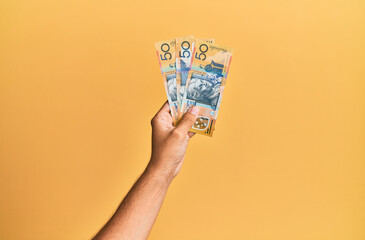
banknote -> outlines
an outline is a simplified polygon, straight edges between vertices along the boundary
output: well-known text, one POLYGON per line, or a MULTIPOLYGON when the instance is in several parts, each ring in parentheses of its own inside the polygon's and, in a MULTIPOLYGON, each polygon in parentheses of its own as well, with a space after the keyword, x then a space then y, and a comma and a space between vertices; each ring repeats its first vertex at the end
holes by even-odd
POLYGON ((160 66, 161 71, 168 100, 174 124, 175 125, 177 119, 178 113, 177 97, 176 80, 176 59, 175 55, 176 45, 176 39, 169 40, 157 42, 156 41, 155 45, 160 66))
POLYGON ((176 74, 177 96, 177 100, 179 109, 180 109, 182 102, 183 97, 184 95, 186 82, 191 63, 192 56, 194 48, 195 40, 192 36, 188 36, 186 37, 182 37, 176 38, 176 74))
POLYGON ((191 106, 199 106, 199 115, 195 123, 190 131, 193 132, 205 135, 212 136, 214 129, 225 85, 232 56, 232 50, 224 47, 221 47, 213 43, 209 43, 200 40, 196 40, 192 60, 191 68, 188 74, 182 105, 180 111, 182 116, 191 106))
MULTIPOLYGON (((178 111, 179 113, 177 117, 179 121, 180 117, 181 119, 180 111, 182 104, 183 97, 184 97, 186 82, 191 65, 191 62, 194 50, 195 40, 193 36, 188 36, 186 37, 182 37, 176 38, 176 79, 177 93, 178 111)), ((203 42, 214 43, 214 39, 197 39, 203 42)))

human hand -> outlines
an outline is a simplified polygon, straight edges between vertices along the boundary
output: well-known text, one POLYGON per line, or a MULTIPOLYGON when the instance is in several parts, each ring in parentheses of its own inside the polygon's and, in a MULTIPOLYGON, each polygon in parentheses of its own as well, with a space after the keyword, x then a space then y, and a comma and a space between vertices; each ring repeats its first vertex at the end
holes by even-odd
POLYGON ((152 129, 152 155, 149 163, 147 169, 151 170, 161 176, 167 177, 171 181, 179 172, 183 163, 186 149, 190 138, 196 134, 189 131, 195 122, 199 111, 199 107, 192 107, 183 117, 177 127, 174 127, 172 117, 169 112, 169 105, 167 101, 156 114, 151 121, 152 129))

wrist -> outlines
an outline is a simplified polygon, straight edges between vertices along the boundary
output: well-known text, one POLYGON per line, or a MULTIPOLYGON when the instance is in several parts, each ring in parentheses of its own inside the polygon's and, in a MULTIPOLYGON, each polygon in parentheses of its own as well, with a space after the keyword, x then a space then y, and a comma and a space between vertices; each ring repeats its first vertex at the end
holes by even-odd
POLYGON ((150 162, 144 172, 144 174, 145 174, 158 181, 165 184, 165 183, 169 185, 172 181, 174 178, 174 173, 171 171, 164 169, 160 167, 156 166, 150 162))

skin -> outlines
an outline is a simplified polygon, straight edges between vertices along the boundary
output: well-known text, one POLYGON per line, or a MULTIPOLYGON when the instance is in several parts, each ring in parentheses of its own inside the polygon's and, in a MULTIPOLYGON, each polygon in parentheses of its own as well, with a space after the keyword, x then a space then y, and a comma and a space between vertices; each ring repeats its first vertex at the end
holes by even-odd
POLYGON ((191 108, 185 115, 177 127, 173 126, 168 103, 166 102, 157 113, 151 121, 152 129, 152 152, 150 161, 145 170, 123 200, 118 208, 112 217, 93 239, 96 240, 122 240, 126 239, 141 240, 147 239, 166 195, 168 188, 181 169, 189 140, 194 134, 189 131, 196 120, 199 109, 196 107, 191 108))

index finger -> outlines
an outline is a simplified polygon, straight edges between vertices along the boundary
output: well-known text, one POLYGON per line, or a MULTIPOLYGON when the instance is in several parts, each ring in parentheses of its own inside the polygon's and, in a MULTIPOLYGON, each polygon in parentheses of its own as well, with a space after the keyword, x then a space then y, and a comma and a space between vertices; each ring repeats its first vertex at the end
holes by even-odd
POLYGON ((169 104, 167 99, 166 101, 157 113, 158 115, 158 113, 165 112, 169 113, 170 111, 170 109, 169 104))

